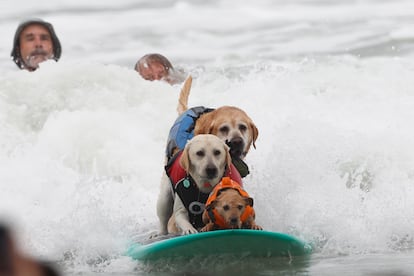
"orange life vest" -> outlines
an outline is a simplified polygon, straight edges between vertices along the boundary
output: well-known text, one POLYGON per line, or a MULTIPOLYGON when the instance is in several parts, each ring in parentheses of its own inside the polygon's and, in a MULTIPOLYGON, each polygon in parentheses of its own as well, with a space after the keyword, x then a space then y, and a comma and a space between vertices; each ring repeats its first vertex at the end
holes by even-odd
MULTIPOLYGON (((249 197, 248 193, 242 188, 240 184, 233 180, 229 177, 223 177, 221 182, 215 186, 208 199, 206 203, 206 209, 209 217, 211 221, 221 229, 225 229, 229 228, 222 216, 218 213, 216 209, 210 207, 210 204, 216 199, 219 194, 221 190, 230 189, 234 189, 238 191, 241 196, 245 197, 249 197)), ((239 217, 244 225, 248 218, 254 214, 253 206, 246 206, 243 214, 239 217)))

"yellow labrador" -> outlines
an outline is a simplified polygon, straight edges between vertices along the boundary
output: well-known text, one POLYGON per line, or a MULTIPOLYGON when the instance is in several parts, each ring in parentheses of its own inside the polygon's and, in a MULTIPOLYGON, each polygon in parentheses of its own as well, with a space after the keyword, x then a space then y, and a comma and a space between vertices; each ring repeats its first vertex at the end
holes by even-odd
POLYGON ((202 228, 202 213, 204 209, 204 205, 208 197, 214 186, 218 184, 231 164, 231 159, 228 146, 216 136, 208 134, 194 136, 186 145, 181 155, 177 157, 164 175, 157 204, 157 213, 160 220, 160 234, 175 233, 187 234, 196 233, 198 228, 202 228), (168 203, 173 205, 172 212, 168 209, 168 203), (172 198, 173 202, 164 202, 172 198))

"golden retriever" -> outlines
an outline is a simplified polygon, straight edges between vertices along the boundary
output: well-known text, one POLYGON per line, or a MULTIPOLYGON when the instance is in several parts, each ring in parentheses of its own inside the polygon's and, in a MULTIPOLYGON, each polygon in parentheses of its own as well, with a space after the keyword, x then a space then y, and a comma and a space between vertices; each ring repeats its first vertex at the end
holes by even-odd
POLYGON ((258 137, 258 129, 249 116, 241 109, 233 106, 223 106, 212 111, 204 114, 195 122, 194 135, 205 134, 211 134, 215 135, 225 142, 230 148, 230 154, 232 158, 244 159, 252 144, 255 149, 255 142, 258 137))
POLYGON ((202 232, 223 229, 247 229, 262 230, 263 228, 255 223, 255 212, 253 208, 253 200, 238 184, 226 177, 217 185, 208 199, 202 218, 205 225, 200 231, 202 232))
MULTIPOLYGON (((257 139, 259 134, 258 129, 251 118, 240 108, 233 106, 222 106, 210 112, 207 112, 201 115, 195 122, 194 131, 194 135, 203 134, 212 134, 217 136, 229 145, 232 158, 244 159, 252 144, 255 149, 255 142, 257 139)), ((190 75, 184 83, 179 96, 177 111, 179 115, 188 110, 188 99, 191 88, 192 78, 190 75)))

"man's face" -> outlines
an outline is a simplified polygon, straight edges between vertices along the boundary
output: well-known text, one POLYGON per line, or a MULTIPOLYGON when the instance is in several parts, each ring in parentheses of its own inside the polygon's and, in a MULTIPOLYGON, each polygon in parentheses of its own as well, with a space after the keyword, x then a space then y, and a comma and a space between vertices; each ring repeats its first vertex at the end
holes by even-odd
POLYGON ((38 68, 38 64, 48 59, 53 58, 53 44, 51 36, 47 28, 41 25, 37 24, 31 24, 25 28, 21 33, 19 38, 20 44, 20 52, 22 59, 28 70, 32 71, 38 68))
POLYGON ((154 80, 160 80, 166 77, 168 74, 167 70, 165 69, 163 65, 159 63, 154 62, 152 63, 146 63, 140 66, 140 73, 143 78, 147 80, 153 81, 154 80))

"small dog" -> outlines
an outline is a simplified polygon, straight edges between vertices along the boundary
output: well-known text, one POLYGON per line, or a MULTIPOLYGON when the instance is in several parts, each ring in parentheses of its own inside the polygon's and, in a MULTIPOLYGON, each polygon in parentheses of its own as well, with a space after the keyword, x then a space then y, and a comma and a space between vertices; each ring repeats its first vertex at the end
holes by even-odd
POLYGON ((162 195, 173 192, 173 207, 172 214, 168 213, 164 208, 157 208, 157 212, 161 222, 161 232, 189 234, 197 232, 197 228, 201 228, 203 226, 201 218, 205 203, 214 186, 218 184, 228 169, 231 165, 231 159, 228 146, 216 136, 208 134, 193 137, 186 145, 181 155, 178 156, 168 168, 169 180, 167 177, 166 182, 161 184, 161 192, 158 204, 162 204, 165 199, 162 195))
POLYGON ((205 225, 200 231, 201 232, 223 229, 245 229, 264 230, 261 226, 257 225, 255 221, 255 212, 253 208, 253 199, 243 190, 239 184, 227 177, 224 177, 220 183, 214 188, 207 201, 205 210, 204 210, 202 218, 205 225))

